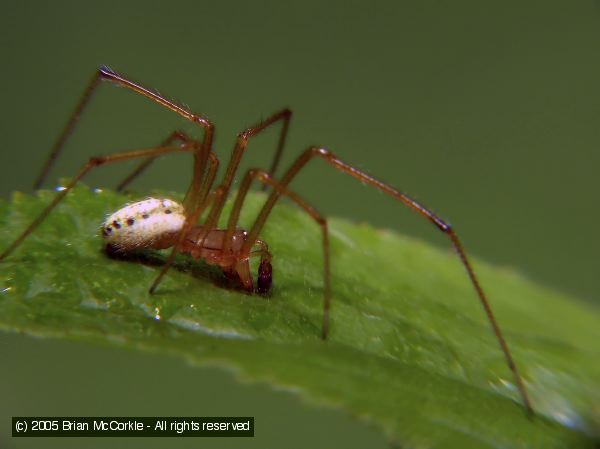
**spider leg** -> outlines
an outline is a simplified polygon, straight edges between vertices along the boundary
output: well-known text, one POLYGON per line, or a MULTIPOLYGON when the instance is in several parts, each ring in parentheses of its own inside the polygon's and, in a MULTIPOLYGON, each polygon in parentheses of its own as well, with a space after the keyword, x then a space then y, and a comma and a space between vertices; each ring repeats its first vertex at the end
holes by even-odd
MULTIPOLYGON (((323 158, 328 164, 365 184, 370 185, 389 195, 428 220, 432 223, 449 238, 462 263, 475 290, 501 349, 504 354, 508 367, 512 372, 526 410, 531 417, 534 413, 524 383, 519 373, 508 346, 493 313, 490 305, 459 238, 450 225, 437 216, 427 208, 409 197, 405 194, 342 161, 329 151, 323 148, 315 147, 309 147, 298 157, 279 182, 281 187, 285 188, 305 165, 315 157, 323 158)), ((249 233, 246 241, 241 250, 241 255, 248 254, 251 249, 275 204, 281 195, 281 189, 275 189, 268 198, 249 233)))
MULTIPOLYGON (((245 131, 247 133, 257 134, 262 130, 280 120, 283 120, 282 128, 280 134, 279 140, 269 173, 273 174, 277 168, 284 148, 290 121, 292 115, 292 111, 288 109, 284 109, 270 117, 265 121, 245 131)), ((152 157, 143 162, 136 168, 122 181, 118 185, 116 190, 121 191, 138 176, 150 166, 154 160, 152 157)), ((193 140, 182 131, 174 131, 166 140, 162 142, 161 146, 165 146, 170 145, 173 141, 178 140, 185 142, 193 140)), ((266 188, 268 186, 262 185, 266 188)), ((241 158, 241 153, 239 157, 241 158)))
POLYGON ((242 157, 248 145, 250 138, 255 137, 270 126, 281 120, 283 121, 283 126, 275 156, 271 169, 271 174, 277 167, 285 142, 290 119, 292 115, 292 111, 286 108, 274 114, 265 120, 252 127, 245 130, 238 135, 231 158, 230 159, 222 182, 219 187, 224 192, 214 202, 205 223, 205 232, 199 234, 198 238, 198 244, 201 245, 208 232, 215 227, 218 222, 223 207, 226 200, 242 157))
MULTIPOLYGON (((156 158, 148 158, 140 163, 137 167, 118 184, 116 188, 116 192, 121 192, 137 177, 148 168, 155 159, 156 158)), ((193 142, 199 146, 201 145, 200 143, 191 138, 184 132, 179 130, 176 130, 171 133, 169 137, 162 142, 159 146, 169 146, 178 140, 182 142, 182 144, 193 142)))
POLYGON ((142 158, 155 158, 168 153, 185 152, 192 152, 197 151, 197 147, 193 145, 183 145, 181 146, 165 146, 154 148, 122 152, 100 157, 93 157, 89 159, 72 179, 66 187, 56 195, 52 201, 38 216, 4 251, 0 256, 0 260, 2 260, 15 250, 45 219, 58 203, 60 203, 76 184, 80 180, 89 172, 93 169, 102 165, 142 158))
POLYGON ((200 188, 208 156, 211 151, 214 132, 214 125, 207 119, 200 115, 194 113, 157 93, 146 88, 120 75, 106 67, 102 66, 95 73, 58 138, 51 150, 34 184, 34 188, 38 189, 42 185, 54 163, 89 103, 101 81, 107 81, 135 92, 191 121, 200 125, 204 130, 204 136, 202 144, 203 151, 198 152, 195 157, 194 170, 194 178, 188 191, 184 203, 189 206, 190 202, 194 207, 198 200, 195 196, 200 188), (191 196, 188 202, 188 195, 191 196))
MULTIPOLYGON (((289 127, 289 125, 292 115, 292 111, 287 108, 278 113, 283 116, 283 123, 277 147, 276 152, 273 159, 272 164, 268 172, 273 176, 277 170, 285 144, 289 127)), ((266 185, 262 186, 266 189, 266 185)))
MULTIPOLYGON (((251 184, 252 180, 257 180, 266 186, 270 186, 279 195, 287 196, 309 215, 310 215, 321 228, 324 263, 323 267, 324 285, 323 315, 322 330, 322 339, 326 340, 329 329, 329 314, 331 299, 330 276, 330 256, 328 227, 326 219, 313 207, 298 195, 292 191, 288 189, 286 185, 274 179, 267 173, 258 169, 252 169, 247 172, 240 185, 229 219, 226 233, 224 237, 223 253, 227 253, 231 242, 233 233, 237 225, 242 206, 251 184)), ((260 240, 256 239, 250 240, 252 235, 250 234, 245 246, 249 249, 260 240)), ((241 255, 245 254, 243 248, 241 255)))

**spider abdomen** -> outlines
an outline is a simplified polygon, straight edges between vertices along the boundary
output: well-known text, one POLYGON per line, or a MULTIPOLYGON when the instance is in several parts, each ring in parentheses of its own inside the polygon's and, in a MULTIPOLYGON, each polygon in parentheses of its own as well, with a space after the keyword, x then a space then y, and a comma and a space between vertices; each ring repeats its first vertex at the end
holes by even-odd
POLYGON ((164 249, 174 245, 178 235, 185 222, 185 211, 181 204, 169 199, 148 198, 148 199, 129 204, 107 217, 102 227, 102 236, 107 244, 124 251, 142 248, 164 249))

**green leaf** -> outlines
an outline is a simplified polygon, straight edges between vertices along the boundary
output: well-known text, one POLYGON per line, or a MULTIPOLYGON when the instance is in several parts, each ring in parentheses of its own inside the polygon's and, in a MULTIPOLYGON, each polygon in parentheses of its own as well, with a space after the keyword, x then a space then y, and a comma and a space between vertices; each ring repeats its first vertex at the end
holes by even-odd
MULTIPOLYGON (((534 285, 510 270, 493 268, 475 259, 475 265, 530 392, 537 417, 528 419, 494 336, 457 257, 410 238, 337 219, 330 219, 332 260, 332 324, 329 342, 320 341, 323 284, 320 228, 308 216, 290 205, 277 205, 262 235, 274 255, 274 289, 268 298, 246 294, 226 284, 217 269, 181 256, 153 296, 147 292, 166 254, 144 253, 136 260, 112 260, 103 253, 98 229, 103 217, 134 198, 77 187, 15 252, 0 264, 0 328, 35 335, 86 341, 179 355, 193 363, 219 365, 235 371, 239 377, 287 389, 315 403, 339 408, 371 422, 400 447, 562 448, 591 447, 598 443, 600 422, 600 321, 598 311, 563 295, 534 285)), ((0 203, 0 244, 5 248, 56 193, 43 191, 33 198, 16 192, 11 204, 0 203)), ((265 197, 259 193, 249 196, 241 221, 250 225, 265 197)))

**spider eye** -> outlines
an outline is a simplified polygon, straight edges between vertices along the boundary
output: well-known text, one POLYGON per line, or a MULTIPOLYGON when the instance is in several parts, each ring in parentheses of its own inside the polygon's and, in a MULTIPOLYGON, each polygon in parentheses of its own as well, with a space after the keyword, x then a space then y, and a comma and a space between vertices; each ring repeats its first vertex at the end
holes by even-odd
POLYGON ((272 266, 269 260, 261 260, 258 271, 257 285, 256 292, 263 295, 268 293, 272 285, 272 266))

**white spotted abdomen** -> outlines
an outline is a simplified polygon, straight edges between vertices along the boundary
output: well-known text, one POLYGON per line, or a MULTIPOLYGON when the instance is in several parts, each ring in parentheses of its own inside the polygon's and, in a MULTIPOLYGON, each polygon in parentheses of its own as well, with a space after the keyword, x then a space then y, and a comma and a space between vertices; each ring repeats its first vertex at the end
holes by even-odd
POLYGON ((162 199, 148 198, 148 199, 126 205, 108 217, 102 226, 102 235, 106 243, 118 249, 126 251, 138 248, 147 248, 162 249, 175 245, 177 237, 185 222, 185 211, 182 205, 170 199, 162 199))

